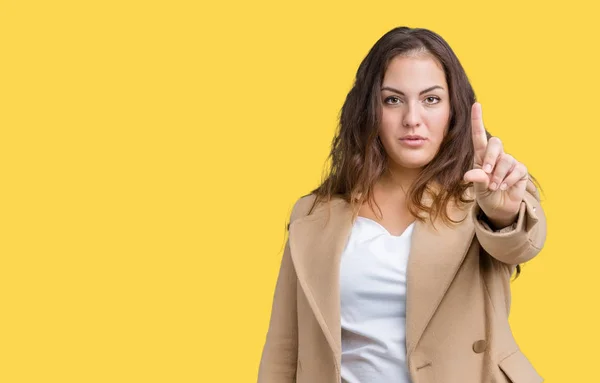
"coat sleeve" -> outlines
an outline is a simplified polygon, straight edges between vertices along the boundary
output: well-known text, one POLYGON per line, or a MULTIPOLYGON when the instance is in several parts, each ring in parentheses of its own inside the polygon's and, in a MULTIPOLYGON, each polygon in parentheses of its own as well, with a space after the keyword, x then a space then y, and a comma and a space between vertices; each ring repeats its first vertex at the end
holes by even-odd
POLYGON ((474 221, 476 236, 482 248, 493 257, 506 264, 512 266, 529 261, 539 253, 544 245, 546 237, 546 216, 541 206, 539 192, 530 179, 527 184, 525 195, 519 210, 517 221, 512 225, 497 231, 492 230, 486 222, 484 215, 476 202, 471 210, 471 217, 474 221))
MULTIPOLYGON (((274 293, 270 321, 261 357, 258 374, 258 383, 290 383, 295 382, 296 376, 298 341, 297 302, 297 276, 292 262, 288 236, 281 262, 274 293)), ((299 215, 299 206, 305 203, 299 200, 294 205, 291 215, 290 223, 299 215)))

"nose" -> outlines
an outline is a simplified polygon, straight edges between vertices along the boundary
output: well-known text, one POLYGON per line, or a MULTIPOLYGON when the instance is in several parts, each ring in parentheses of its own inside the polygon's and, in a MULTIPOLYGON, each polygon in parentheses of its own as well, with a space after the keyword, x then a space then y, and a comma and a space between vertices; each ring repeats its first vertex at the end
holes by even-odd
POLYGON ((409 103, 405 114, 403 118, 403 126, 408 128, 413 127, 417 127, 421 124, 421 119, 419 110, 419 106, 413 103, 409 103))

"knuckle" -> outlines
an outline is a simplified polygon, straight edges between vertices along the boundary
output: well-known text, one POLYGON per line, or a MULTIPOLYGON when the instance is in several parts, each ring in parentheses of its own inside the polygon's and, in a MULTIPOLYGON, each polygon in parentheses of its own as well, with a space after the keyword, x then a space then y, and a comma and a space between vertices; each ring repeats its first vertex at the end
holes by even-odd
POLYGON ((485 156, 487 160, 495 159, 499 159, 498 155, 498 151, 497 151, 492 147, 490 147, 489 150, 488 149, 485 156))
POLYGON ((503 179, 506 173, 506 171, 500 167, 498 167, 494 173, 492 177, 494 178, 492 179, 503 179))
POLYGON ((488 142, 493 142, 495 146, 496 145, 501 147, 502 146, 502 142, 501 139, 495 136, 494 136, 490 138, 488 142))
POLYGON ((501 165, 504 169, 508 169, 507 170, 512 168, 513 162, 509 155, 502 155, 501 158, 501 165))

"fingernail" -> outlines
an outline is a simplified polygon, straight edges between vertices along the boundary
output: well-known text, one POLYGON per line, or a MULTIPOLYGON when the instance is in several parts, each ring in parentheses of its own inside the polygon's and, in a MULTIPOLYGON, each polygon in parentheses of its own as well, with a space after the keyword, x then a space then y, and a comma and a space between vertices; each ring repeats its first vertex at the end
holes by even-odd
POLYGON ((505 183, 501 184, 500 188, 501 190, 505 190, 507 189, 507 185, 508 184, 505 183))
POLYGON ((490 173, 492 169, 491 165, 490 164, 486 164, 484 168, 484 170, 486 173, 490 173))
POLYGON ((494 182, 493 181, 490 185, 490 189, 492 190, 496 190, 497 186, 498 185, 494 182))

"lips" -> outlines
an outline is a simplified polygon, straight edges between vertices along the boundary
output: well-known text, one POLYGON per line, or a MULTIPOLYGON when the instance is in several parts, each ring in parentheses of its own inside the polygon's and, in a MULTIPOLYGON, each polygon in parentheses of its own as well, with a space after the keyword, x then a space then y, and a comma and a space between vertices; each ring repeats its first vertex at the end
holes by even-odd
POLYGON ((401 138, 400 141, 403 146, 415 148, 423 146, 427 139, 423 137, 414 135, 416 136, 406 136, 401 138))

